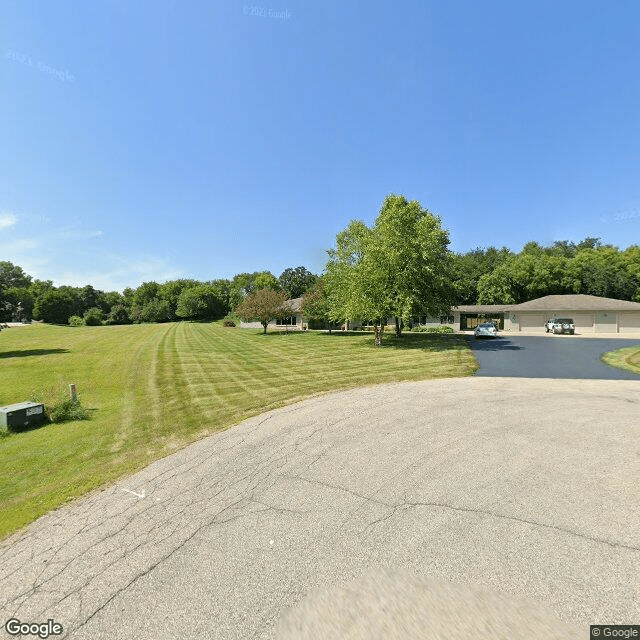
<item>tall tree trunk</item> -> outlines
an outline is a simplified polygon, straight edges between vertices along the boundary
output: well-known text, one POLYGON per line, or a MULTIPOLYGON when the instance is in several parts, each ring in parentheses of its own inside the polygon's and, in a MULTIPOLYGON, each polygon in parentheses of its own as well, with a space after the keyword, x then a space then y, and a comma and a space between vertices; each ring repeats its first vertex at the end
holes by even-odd
POLYGON ((264 330, 264 334, 268 333, 267 332, 267 324, 269 323, 264 323, 264 322, 262 323, 264 330))
POLYGON ((375 346, 381 346, 383 331, 384 333, 384 325, 382 319, 378 319, 374 321, 374 326, 375 346))
POLYGON ((402 333, 403 323, 402 319, 396 316, 395 319, 395 331, 396 337, 401 337, 402 333))

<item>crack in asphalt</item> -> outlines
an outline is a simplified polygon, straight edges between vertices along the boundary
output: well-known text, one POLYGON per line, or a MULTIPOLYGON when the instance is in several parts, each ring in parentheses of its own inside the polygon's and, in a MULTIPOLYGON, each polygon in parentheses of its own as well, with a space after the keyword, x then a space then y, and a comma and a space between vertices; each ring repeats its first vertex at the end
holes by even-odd
POLYGON ((467 507, 460 507, 445 503, 431 502, 408 501, 395 505, 387 505, 392 509, 391 513, 368 524, 365 530, 374 525, 389 519, 400 509, 404 508, 421 507, 431 507, 467 513, 471 513, 488 516, 543 528, 551 529, 586 540, 607 545, 613 548, 620 548, 632 551, 640 551, 640 548, 581 533, 555 525, 539 522, 498 513, 493 511, 467 507))
POLYGON ((141 578, 148 574, 172 556, 197 535, 200 531, 214 523, 215 519, 222 513, 232 508, 245 500, 242 498, 225 507, 215 514, 213 518, 201 525, 176 547, 153 564, 130 580, 127 584, 117 590, 99 607, 81 623, 73 628, 72 631, 77 631, 83 627, 110 603, 114 599, 121 593, 125 591, 141 578))

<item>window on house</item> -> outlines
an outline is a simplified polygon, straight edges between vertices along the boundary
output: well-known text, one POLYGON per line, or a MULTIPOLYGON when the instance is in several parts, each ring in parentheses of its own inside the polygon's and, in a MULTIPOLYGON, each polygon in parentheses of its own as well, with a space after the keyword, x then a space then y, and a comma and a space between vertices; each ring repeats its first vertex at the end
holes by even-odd
POLYGON ((454 322, 454 316, 450 315, 445 315, 447 316, 440 316, 440 324, 453 324, 454 322))
POLYGON ((291 316, 289 317, 279 318, 275 321, 277 325, 288 326, 292 326, 297 324, 296 321, 296 316, 291 316))

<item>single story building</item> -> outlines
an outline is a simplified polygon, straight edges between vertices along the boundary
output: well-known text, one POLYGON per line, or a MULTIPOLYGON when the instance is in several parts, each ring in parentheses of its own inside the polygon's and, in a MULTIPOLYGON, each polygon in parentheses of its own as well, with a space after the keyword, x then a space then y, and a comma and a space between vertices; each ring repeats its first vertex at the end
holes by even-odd
MULTIPOLYGON (((422 316, 414 319, 413 323, 425 326, 450 326, 456 331, 463 331, 473 329, 480 323, 492 320, 497 322, 499 329, 512 332, 528 332, 545 333, 545 323, 548 319, 556 317, 565 317, 573 319, 578 334, 612 333, 640 333, 640 303, 582 294, 569 295, 550 295, 515 305, 463 305, 452 308, 450 314, 437 317, 422 316)), ((301 315, 301 297, 286 302, 291 313, 269 323, 269 328, 302 330, 308 327, 308 320, 301 315)), ((247 323, 242 322, 241 327, 262 328, 259 322, 247 323)), ((349 328, 361 327, 361 322, 349 321, 349 328)), ((394 325, 393 319, 389 319, 389 324, 394 325)))
MULTIPOLYGON (((268 323, 268 329, 291 330, 302 330, 308 327, 307 319, 303 318, 301 308, 302 297, 287 300, 283 309, 282 316, 273 320, 268 323)), ((247 322, 241 321, 240 328, 256 328, 263 329, 261 322, 247 322)))
POLYGON ((567 317, 573 319, 577 333, 583 334, 608 333, 640 333, 640 303, 603 297, 580 294, 572 295, 551 295, 508 307, 508 323, 511 330, 541 333, 545 332, 544 324, 548 319, 556 317, 567 317))
POLYGON ((545 333, 545 322, 551 318, 564 317, 573 319, 577 333, 584 334, 607 333, 640 333, 640 303, 582 294, 571 294, 567 295, 549 295, 515 305, 467 305, 454 308, 456 314, 454 328, 458 330, 473 329, 479 323, 490 319, 498 321, 499 328, 507 331, 545 333))

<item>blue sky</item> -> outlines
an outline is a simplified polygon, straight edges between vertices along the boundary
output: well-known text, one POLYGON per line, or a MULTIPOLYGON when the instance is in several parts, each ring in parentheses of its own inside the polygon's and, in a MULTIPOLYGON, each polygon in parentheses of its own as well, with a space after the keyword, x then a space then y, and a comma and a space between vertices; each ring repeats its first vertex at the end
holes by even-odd
POLYGON ((543 243, 594 236, 623 249, 640 240, 640 2, 456 1, 265 0, 212 2, 103 0, 98 2, 3 0, 0 17, 0 258, 21 265, 30 275, 59 284, 90 285, 109 290, 181 277, 206 280, 266 269, 278 276, 285 268, 303 265, 319 274, 336 236, 354 217, 372 224, 387 193, 399 193, 440 215, 454 251, 505 245, 517 252, 530 239, 543 243))

